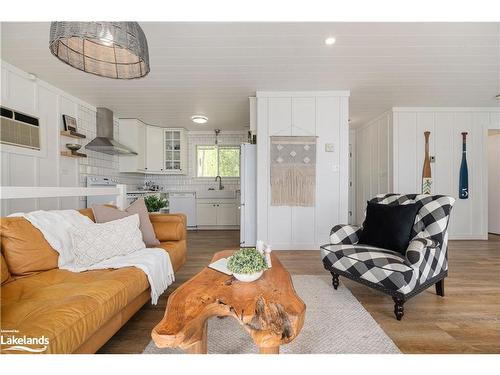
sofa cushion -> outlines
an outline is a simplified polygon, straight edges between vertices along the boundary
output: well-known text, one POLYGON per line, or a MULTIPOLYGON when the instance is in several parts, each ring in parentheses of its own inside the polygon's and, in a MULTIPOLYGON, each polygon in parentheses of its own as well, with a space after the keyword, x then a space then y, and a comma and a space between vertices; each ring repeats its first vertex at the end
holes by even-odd
POLYGON ((145 247, 139 227, 139 216, 135 214, 124 218, 104 223, 85 225, 75 229, 71 232, 72 248, 76 267, 88 267, 99 262, 118 256, 126 255, 132 253, 145 247))
POLYGON ((411 239, 412 230, 420 205, 414 204, 399 205, 395 206, 370 202, 367 202, 366 218, 363 224, 363 229, 359 236, 359 243, 392 250, 400 253, 404 255, 411 239))
POLYGON ((1 239, 2 251, 9 270, 12 275, 19 276, 27 275, 38 272, 50 270, 58 267, 58 254, 49 244, 45 239, 42 233, 37 229, 26 219, 21 217, 8 217, 1 220, 1 239))
POLYGON ((360 244, 350 245, 341 244, 343 245, 326 245, 322 246, 322 255, 325 268, 329 270, 338 270, 346 273, 350 275, 355 279, 360 278, 383 289, 406 294, 412 291, 417 284, 418 270, 407 264, 406 258, 399 253, 389 250, 360 244))
POLYGON ((170 242, 163 242, 157 247, 165 249, 168 253, 174 270, 175 271, 179 270, 181 266, 185 263, 186 259, 186 243, 185 239, 180 241, 170 242))
POLYGON ((100 270, 77 273, 56 269, 30 276, 17 279, 2 286, 1 307, 1 315, 2 329, 15 329, 20 332, 15 335, 34 337, 39 337, 43 335, 49 339, 48 353, 71 353, 100 328, 104 324, 140 294, 149 288, 146 275, 139 269, 131 267, 115 270, 100 270))
POLYGON ((92 220, 94 222, 96 222, 96 220, 94 216, 93 211, 91 208, 87 208, 78 210, 82 215, 86 216, 92 220))
POLYGON ((150 218, 153 225, 156 236, 161 242, 170 241, 178 241, 186 238, 186 218, 184 214, 171 214, 167 215, 161 214, 150 214, 150 218))
POLYGON ((140 224, 140 229, 142 234, 143 240, 147 246, 157 246, 160 242, 156 237, 144 200, 144 198, 139 198, 123 211, 116 208, 108 207, 110 206, 98 205, 92 206, 92 210, 95 218, 96 223, 104 223, 126 217, 135 214, 139 214, 140 224))
POLYGON ((3 284, 8 281, 11 277, 10 273, 7 266, 6 262, 2 254, 1 256, 1 284, 3 284))

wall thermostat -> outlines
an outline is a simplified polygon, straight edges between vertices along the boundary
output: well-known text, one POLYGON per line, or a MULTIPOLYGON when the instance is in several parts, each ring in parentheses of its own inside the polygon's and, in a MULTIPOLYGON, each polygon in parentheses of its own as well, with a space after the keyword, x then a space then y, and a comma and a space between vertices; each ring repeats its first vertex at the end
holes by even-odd
POLYGON ((334 152, 334 150, 335 148, 333 143, 326 143, 325 146, 325 152, 334 152))

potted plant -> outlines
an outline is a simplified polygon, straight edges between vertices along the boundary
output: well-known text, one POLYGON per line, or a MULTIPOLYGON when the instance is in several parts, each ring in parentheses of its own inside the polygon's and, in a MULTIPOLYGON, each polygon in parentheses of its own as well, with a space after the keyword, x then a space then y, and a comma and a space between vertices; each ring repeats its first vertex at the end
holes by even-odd
POLYGON ((251 282, 256 280, 262 276, 264 270, 268 268, 263 254, 262 254, 254 248, 247 248, 245 249, 241 249, 233 254, 228 260, 227 267, 233 274, 236 279, 245 282, 251 282))
POLYGON ((144 201, 146 206, 148 210, 148 212, 158 212, 162 209, 168 207, 168 201, 167 199, 157 195, 152 195, 144 197, 144 201))

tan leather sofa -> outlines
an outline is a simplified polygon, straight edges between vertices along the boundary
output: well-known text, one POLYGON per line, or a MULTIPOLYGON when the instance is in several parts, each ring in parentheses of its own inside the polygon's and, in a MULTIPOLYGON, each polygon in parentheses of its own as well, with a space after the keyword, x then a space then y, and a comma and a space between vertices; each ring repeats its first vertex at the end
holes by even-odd
MULTIPOLYGON (((5 342, 9 335, 32 337, 44 336, 49 339, 48 349, 43 353, 94 353, 116 333, 150 298, 150 290, 146 275, 140 270, 134 267, 119 269, 99 270, 75 273, 57 268, 58 253, 49 246, 39 230, 34 227, 24 218, 1 218, 1 328, 5 342)), ((175 271, 185 263, 187 246, 186 241, 186 217, 182 214, 150 214, 157 238, 161 241, 160 247, 168 252, 175 271)), ((94 220, 93 214, 89 208, 79 211, 94 220)), ((9 345, 3 344, 1 353, 19 353, 24 351, 4 351, 9 345)))

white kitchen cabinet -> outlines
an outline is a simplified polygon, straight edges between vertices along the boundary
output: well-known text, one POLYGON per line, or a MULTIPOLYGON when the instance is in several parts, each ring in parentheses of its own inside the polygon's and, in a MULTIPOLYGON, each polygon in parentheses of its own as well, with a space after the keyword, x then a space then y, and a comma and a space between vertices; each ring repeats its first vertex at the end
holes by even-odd
POLYGON ((119 132, 119 142, 127 146, 138 153, 134 156, 119 156, 119 172, 128 172, 158 174, 187 174, 187 169, 188 146, 186 129, 180 128, 164 128, 146 124, 137 119, 120 119, 119 132))
POLYGON ((137 172, 144 173, 146 169, 146 124, 137 119, 119 119, 119 142, 128 147, 138 154, 133 156, 129 155, 119 156, 119 172, 137 172))
POLYGON ((164 170, 164 158, 163 139, 163 135, 164 131, 163 128, 147 125, 146 128, 146 168, 147 173, 162 173, 164 170))
POLYGON ((221 229, 234 227, 238 226, 238 216, 239 212, 236 200, 232 199, 197 199, 197 223, 198 227, 210 227, 214 229, 221 228, 221 229))
POLYGON ((217 226, 217 209, 215 203, 197 203, 196 209, 197 215, 197 226, 217 226))
POLYGON ((221 226, 230 225, 237 225, 238 220, 237 209, 237 205, 234 201, 233 203, 217 203, 217 214, 216 212, 217 219, 217 225, 223 225, 221 226))
POLYGON ((164 171, 168 174, 187 174, 187 138, 185 129, 179 128, 168 128, 164 130, 164 171))

